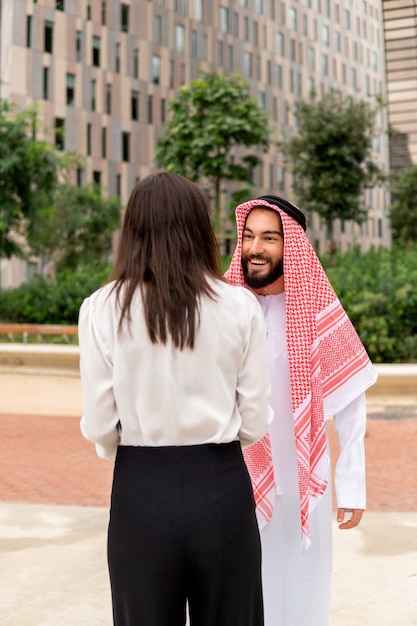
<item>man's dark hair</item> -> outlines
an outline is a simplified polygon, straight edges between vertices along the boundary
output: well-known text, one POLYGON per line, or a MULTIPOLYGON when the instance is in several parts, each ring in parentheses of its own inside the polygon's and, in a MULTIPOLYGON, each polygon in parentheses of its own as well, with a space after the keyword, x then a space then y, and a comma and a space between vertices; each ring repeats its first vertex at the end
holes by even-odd
POLYGON ((137 288, 141 289, 145 322, 152 343, 166 343, 170 334, 175 346, 181 348, 194 346, 196 330, 199 322, 199 300, 202 295, 214 296, 208 277, 222 279, 217 242, 210 222, 208 201, 206 195, 195 183, 175 173, 161 172, 142 179, 133 190, 127 205, 120 237, 117 261, 109 280, 116 280, 114 287, 121 310, 119 325, 120 332, 124 320, 131 324, 130 311, 133 297, 137 288))

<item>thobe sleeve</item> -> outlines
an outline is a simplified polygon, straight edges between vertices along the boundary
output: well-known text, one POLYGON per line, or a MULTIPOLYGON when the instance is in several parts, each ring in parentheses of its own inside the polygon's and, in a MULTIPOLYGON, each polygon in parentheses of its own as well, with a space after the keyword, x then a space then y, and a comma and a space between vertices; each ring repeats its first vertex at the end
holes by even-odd
POLYGON ((366 491, 365 460, 364 439, 366 428, 366 402, 365 393, 362 394, 334 416, 334 423, 338 438, 340 454, 336 464, 335 473, 335 487, 337 504, 338 508, 355 509, 366 509, 366 491))
POLYGON ((99 330, 95 319, 93 303, 88 298, 81 306, 78 325, 80 353, 80 374, 82 386, 83 414, 80 425, 82 435, 88 440, 94 443, 99 457, 112 460, 115 456, 120 437, 118 427, 119 420, 113 392, 113 370, 111 356, 99 330))
POLYGON ((254 444, 265 435, 273 418, 273 411, 269 404, 271 392, 267 343, 264 318, 257 301, 253 298, 250 330, 244 352, 242 366, 238 375, 236 395, 238 407, 242 422, 239 432, 239 438, 244 448, 254 444))

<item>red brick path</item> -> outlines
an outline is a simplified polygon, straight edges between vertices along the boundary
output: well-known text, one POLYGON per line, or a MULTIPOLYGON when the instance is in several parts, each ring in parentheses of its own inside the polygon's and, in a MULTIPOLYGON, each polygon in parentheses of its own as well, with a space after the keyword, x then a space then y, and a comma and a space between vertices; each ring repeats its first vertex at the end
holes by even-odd
MULTIPOLYGON (((98 458, 92 445, 85 441, 80 434, 78 417, 43 417, 37 416, 0 414, 0 500, 4 501, 87 506, 108 506, 112 475, 112 463, 98 458)), ((398 420, 383 420, 369 419, 366 442, 368 486, 368 511, 417 511, 417 418, 398 420)), ((331 425, 330 434, 333 460, 337 455, 335 434, 331 425)))

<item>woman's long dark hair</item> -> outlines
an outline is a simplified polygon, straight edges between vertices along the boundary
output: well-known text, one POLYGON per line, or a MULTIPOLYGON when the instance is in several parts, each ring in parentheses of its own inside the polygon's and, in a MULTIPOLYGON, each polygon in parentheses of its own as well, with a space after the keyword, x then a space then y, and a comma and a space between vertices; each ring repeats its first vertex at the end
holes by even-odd
POLYGON ((175 346, 181 349, 186 346, 193 348, 199 320, 199 300, 203 293, 213 298, 214 293, 208 281, 209 277, 221 279, 218 245, 210 222, 208 201, 203 191, 188 179, 173 173, 161 172, 142 179, 133 190, 127 205, 122 227, 116 264, 109 280, 115 280, 115 289, 121 312, 119 323, 119 331, 124 321, 131 322, 130 312, 133 297, 137 288, 141 289, 145 320, 151 341, 165 343, 170 335, 175 346))

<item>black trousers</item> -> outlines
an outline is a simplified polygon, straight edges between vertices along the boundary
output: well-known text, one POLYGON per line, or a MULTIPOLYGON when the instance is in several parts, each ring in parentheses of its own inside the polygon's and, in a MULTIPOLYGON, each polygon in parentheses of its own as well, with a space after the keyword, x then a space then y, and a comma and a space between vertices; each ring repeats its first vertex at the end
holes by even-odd
POLYGON ((188 600, 191 626, 262 626, 264 622, 261 582, 261 553, 259 533, 255 515, 253 493, 239 442, 175 447, 141 447, 119 446, 115 464, 108 535, 108 559, 115 626, 182 626, 185 622, 185 607, 188 600))

